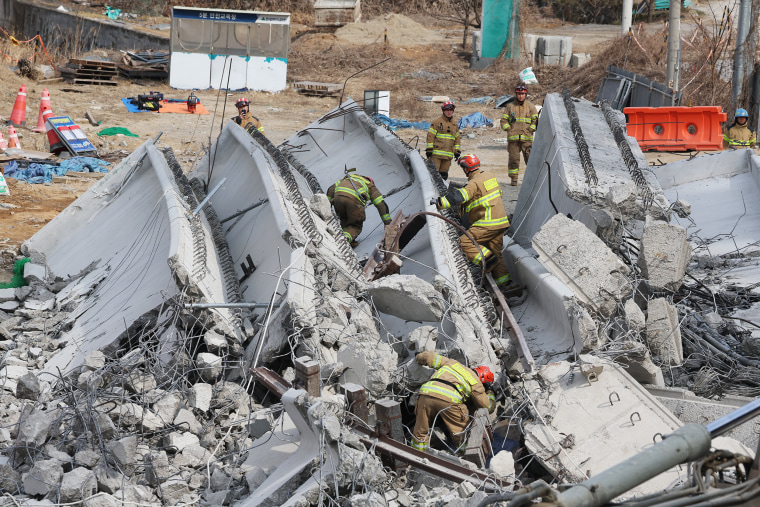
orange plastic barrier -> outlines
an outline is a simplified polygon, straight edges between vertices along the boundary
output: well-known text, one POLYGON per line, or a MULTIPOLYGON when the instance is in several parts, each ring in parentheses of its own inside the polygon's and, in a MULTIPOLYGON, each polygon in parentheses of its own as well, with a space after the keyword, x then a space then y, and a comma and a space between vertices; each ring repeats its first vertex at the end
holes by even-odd
POLYGON ((720 106, 702 106, 698 107, 659 107, 655 108, 645 107, 625 108, 623 111, 627 118, 627 131, 628 135, 636 138, 643 151, 679 151, 702 150, 721 150, 723 138, 721 123, 726 121, 726 114, 722 112, 720 106))

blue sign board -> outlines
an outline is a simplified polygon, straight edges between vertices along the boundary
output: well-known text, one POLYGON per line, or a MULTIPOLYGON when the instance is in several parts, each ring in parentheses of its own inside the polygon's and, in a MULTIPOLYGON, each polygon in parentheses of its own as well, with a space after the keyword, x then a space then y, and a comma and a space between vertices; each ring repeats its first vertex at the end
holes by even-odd
POLYGON ((79 154, 97 152, 96 148, 91 143, 78 125, 68 116, 52 117, 46 120, 56 131, 59 138, 73 154, 79 154))

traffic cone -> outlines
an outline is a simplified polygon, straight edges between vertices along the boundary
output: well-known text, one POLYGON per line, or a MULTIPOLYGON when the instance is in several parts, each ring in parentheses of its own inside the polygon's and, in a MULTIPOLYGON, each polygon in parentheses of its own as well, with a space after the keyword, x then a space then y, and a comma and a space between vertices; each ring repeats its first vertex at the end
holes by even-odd
POLYGON ((43 112, 43 120, 47 134, 48 141, 50 152, 57 155, 61 153, 65 148, 55 130, 52 126, 47 120, 49 117, 53 117, 53 112, 49 108, 43 112))
POLYGON ((13 125, 9 125, 9 139, 8 148, 18 148, 20 149, 21 147, 19 142, 17 133, 13 125))
POLYGON ((0 149, 5 149, 8 147, 6 142, 4 138, 3 137, 2 132, 0 132, 0 149))
POLYGON ((13 108, 9 123, 14 126, 26 126, 26 88, 24 84, 22 84, 17 95, 13 108))
POLYGON ((32 130, 35 132, 44 132, 46 131, 44 123, 43 113, 46 109, 50 110, 52 109, 51 105, 50 96, 48 90, 44 89, 42 93, 38 117, 38 123, 36 127, 32 130))

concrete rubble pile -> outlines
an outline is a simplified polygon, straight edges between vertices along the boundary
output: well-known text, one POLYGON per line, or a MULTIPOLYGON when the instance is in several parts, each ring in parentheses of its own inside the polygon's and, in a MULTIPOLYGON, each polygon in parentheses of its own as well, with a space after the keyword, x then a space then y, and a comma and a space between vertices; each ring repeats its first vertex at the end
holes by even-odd
MULTIPOLYGON (((416 152, 348 101, 277 147, 255 130, 248 132, 231 122, 187 177, 170 151, 147 142, 24 245, 26 287, 0 290, 1 377, 3 392, 0 402, 0 490, 21 504, 41 500, 92 505, 227 505, 476 506, 492 492, 504 492, 538 478, 577 483, 650 445, 654 433, 666 435, 682 425, 669 406, 685 419, 701 413, 700 400, 680 400, 666 388, 715 358, 695 356, 691 332, 715 337, 736 329, 684 302, 684 277, 695 265, 688 225, 676 223, 673 209, 688 217, 686 201, 672 208, 654 176, 629 164, 643 158, 633 142, 626 150, 600 133, 615 130, 607 113, 575 100, 585 133, 597 128, 598 145, 587 146, 594 170, 575 145, 565 101, 548 96, 540 126, 549 145, 534 148, 513 226, 504 256, 515 279, 529 290, 511 301, 539 370, 526 371, 480 284, 480 272, 469 267, 457 245, 458 231, 442 220, 430 218, 404 249, 400 273, 367 282, 361 267, 385 234, 377 216, 369 212, 358 247, 350 249, 323 191, 350 167, 377 180, 394 214, 433 211, 429 199, 445 190, 444 183, 416 152), (361 429, 372 430, 393 411, 396 427, 387 435, 402 442, 409 439, 417 390, 433 372, 415 362, 415 353, 431 349, 470 365, 487 364, 495 370, 499 404, 492 417, 494 457, 477 465, 459 458, 440 430, 434 430, 429 458, 459 467, 472 477, 461 482, 443 479, 414 462, 403 465, 375 452, 378 441, 361 429), (362 399, 350 401, 349 392, 362 393, 362 399)), ((665 488, 679 476, 672 470, 632 492, 640 495, 665 488)), ((724 354, 738 360, 736 349, 752 350, 748 336, 724 354)), ((702 385, 709 386, 718 369, 703 373, 702 385)), ((747 451, 729 440, 725 448, 747 451)))

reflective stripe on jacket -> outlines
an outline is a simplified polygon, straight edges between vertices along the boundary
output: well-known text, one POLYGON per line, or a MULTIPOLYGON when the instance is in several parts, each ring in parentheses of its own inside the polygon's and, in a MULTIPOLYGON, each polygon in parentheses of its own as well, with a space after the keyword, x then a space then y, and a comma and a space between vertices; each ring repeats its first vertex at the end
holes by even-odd
POLYGON ((533 141, 534 133, 537 129, 538 115, 535 105, 526 99, 522 104, 518 104, 514 101, 506 106, 500 122, 502 130, 508 131, 508 141, 533 141))
POLYGON ((497 180, 489 171, 474 171, 468 175, 468 183, 465 187, 450 191, 446 196, 442 197, 443 208, 448 208, 464 204, 464 210, 468 215, 471 226, 506 229, 510 224, 502 200, 502 192, 497 180))
POLYGON ((346 196, 352 198, 357 201, 360 205, 365 207, 371 203, 376 207, 384 223, 390 222, 391 218, 389 208, 383 196, 374 184, 366 177, 355 174, 351 174, 337 182, 328 188, 327 195, 330 202, 337 196, 346 196))
POLYGON ((450 159, 454 157, 455 152, 460 151, 460 135, 457 123, 454 121, 453 117, 450 119, 443 115, 433 121, 428 131, 426 145, 426 150, 433 150, 432 156, 438 158, 450 159))
POLYGON ((734 124, 723 137, 725 147, 750 147, 756 143, 756 139, 754 133, 749 129, 747 125, 742 125, 734 124))
POLYGON ((433 351, 426 351, 417 355, 417 363, 437 369, 429 381, 421 386, 419 393, 430 396, 456 404, 471 401, 478 408, 493 408, 492 399, 486 394, 485 389, 475 372, 456 361, 437 354, 433 351))

